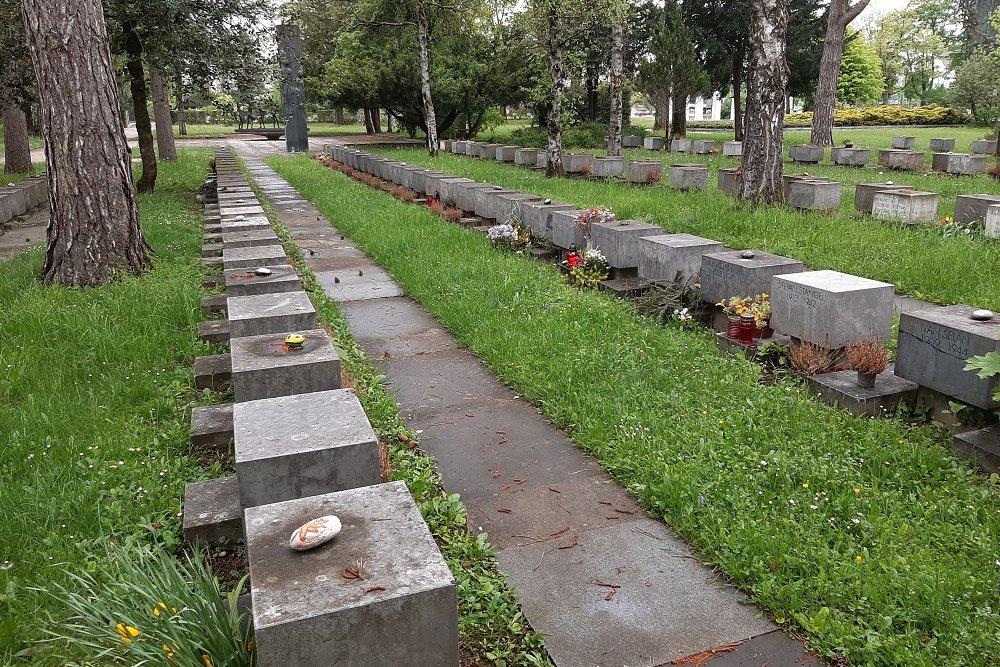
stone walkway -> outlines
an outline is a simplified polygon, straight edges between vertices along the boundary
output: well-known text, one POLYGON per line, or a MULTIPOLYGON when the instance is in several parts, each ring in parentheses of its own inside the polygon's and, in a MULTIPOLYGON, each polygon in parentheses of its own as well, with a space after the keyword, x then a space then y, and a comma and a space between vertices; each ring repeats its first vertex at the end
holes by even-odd
POLYGON ((327 293, 341 304, 353 334, 372 359, 378 359, 409 425, 420 433, 421 446, 437 459, 447 491, 462 494, 473 529, 485 531, 498 551, 500 565, 518 592, 528 621, 543 635, 553 660, 561 667, 668 665, 673 660, 743 640, 736 650, 720 654, 709 663, 714 667, 730 665, 781 666, 823 664, 803 654, 802 646, 779 630, 740 592, 724 584, 719 573, 700 564, 687 547, 662 522, 649 519, 630 496, 590 458, 491 373, 418 304, 402 295, 400 287, 260 158, 269 149, 234 140, 233 144, 308 260, 327 293))

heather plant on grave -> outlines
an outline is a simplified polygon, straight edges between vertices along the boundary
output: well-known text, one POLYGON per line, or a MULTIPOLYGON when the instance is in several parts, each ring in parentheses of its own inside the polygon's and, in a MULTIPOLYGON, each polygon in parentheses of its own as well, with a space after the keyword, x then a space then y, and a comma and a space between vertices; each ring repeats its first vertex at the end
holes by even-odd
POLYGON ((70 618, 56 621, 52 616, 45 631, 60 647, 65 661, 76 663, 170 664, 180 667, 240 667, 254 665, 254 646, 251 628, 237 608, 237 600, 246 583, 245 576, 230 593, 223 593, 204 553, 196 550, 180 559, 163 550, 109 545, 109 566, 97 574, 66 572, 70 585, 56 584, 41 590, 66 611, 70 618))

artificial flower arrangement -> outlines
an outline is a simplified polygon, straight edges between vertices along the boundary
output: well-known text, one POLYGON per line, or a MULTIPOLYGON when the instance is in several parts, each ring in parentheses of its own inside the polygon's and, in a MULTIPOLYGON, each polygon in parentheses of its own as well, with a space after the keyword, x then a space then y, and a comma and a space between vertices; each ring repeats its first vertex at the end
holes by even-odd
POLYGON ((771 307, 768 293, 763 293, 748 297, 731 297, 715 304, 723 309, 724 313, 735 318, 752 317, 756 326, 761 329, 768 327, 771 311, 771 307))
POLYGON ((502 224, 495 225, 487 231, 488 238, 496 248, 522 254, 531 244, 532 239, 530 230, 524 225, 517 211, 512 211, 507 221, 502 224))
POLYGON ((582 230, 588 243, 588 247, 590 246, 591 232, 591 227, 593 223, 601 223, 612 222, 616 220, 616 216, 612 211, 602 208, 590 208, 583 212, 577 217, 576 222, 577 226, 582 230))

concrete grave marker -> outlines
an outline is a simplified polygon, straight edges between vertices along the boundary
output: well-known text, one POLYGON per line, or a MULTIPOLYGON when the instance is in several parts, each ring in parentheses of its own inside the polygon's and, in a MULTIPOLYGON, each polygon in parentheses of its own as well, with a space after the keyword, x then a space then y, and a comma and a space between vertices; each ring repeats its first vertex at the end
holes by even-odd
POLYGON ((567 249, 574 244, 581 253, 586 244, 586 238, 583 231, 576 222, 580 212, 575 210, 565 210, 561 211, 552 211, 549 220, 550 237, 553 244, 558 247, 567 249))
POLYGON ((741 184, 740 169, 732 168, 730 169, 720 169, 717 178, 717 186, 719 190, 731 196, 736 197, 740 196, 741 184))
POLYGON ((982 139, 974 141, 971 146, 971 153, 976 154, 994 155, 996 153, 997 145, 997 140, 982 139))
POLYGON ((309 298, 304 291, 295 291, 245 296, 227 297, 228 316, 230 323, 231 338, 295 332, 317 328, 316 312, 309 298))
POLYGON ((742 141, 724 141, 722 151, 724 156, 731 157, 741 157, 742 155, 743 146, 742 141))
POLYGON ((223 252, 223 265, 225 269, 244 268, 255 268, 259 266, 266 266, 280 264, 289 264, 282 245, 270 245, 268 246, 261 246, 237 248, 226 248, 223 252))
POLYGON ((289 350, 284 343, 284 335, 280 334, 235 338, 230 339, 232 378, 237 402, 335 389, 341 388, 340 360, 326 332, 321 329, 298 331, 306 338, 300 350, 289 350))
POLYGON ((640 259, 639 264, 639 277, 652 281, 679 282, 683 284, 695 284, 702 269, 703 255, 720 252, 724 249, 722 242, 683 233, 644 237, 639 240, 640 259))
POLYGON ((301 290, 301 282, 293 266, 286 264, 258 268, 267 268, 271 273, 264 275, 258 275, 253 269, 233 269, 225 271, 224 277, 227 296, 233 297, 282 292, 289 292, 301 290))
POLYGON ((890 182, 884 183, 875 183, 857 184, 855 191, 854 208, 858 211, 871 214, 873 209, 875 194, 882 191, 905 190, 915 190, 914 186, 897 184, 890 182))
POLYGON ((888 169, 919 171, 923 170, 925 156, 923 152, 918 152, 903 150, 880 150, 878 154, 878 164, 888 169))
POLYGON ((656 225, 636 220, 617 220, 608 222, 596 222, 591 225, 591 238, 593 245, 603 253, 608 262, 609 266, 615 269, 631 269, 639 266, 639 239, 645 236, 662 235, 663 229, 656 225))
POLYGON ((1000 239, 1000 204, 988 206, 985 224, 985 236, 994 239, 1000 239))
POLYGON ((692 141, 685 138, 676 138, 671 140, 670 145, 670 152, 687 153, 691 153, 692 141))
POLYGON ((569 174, 590 174, 591 166, 593 159, 593 155, 588 153, 572 154, 563 155, 565 172, 569 174))
POLYGON ((896 149, 911 150, 915 147, 916 138, 913 136, 894 136, 892 139, 892 148, 896 149))
POLYGON ((956 222, 966 223, 986 220, 989 208, 994 205, 1000 204, 1000 196, 996 195, 982 194, 976 194, 972 195, 956 195, 955 214, 954 218, 956 222))
POLYGON ((663 162, 652 160, 633 160, 628 163, 627 170, 627 179, 629 183, 638 184, 654 184, 662 180, 663 170, 663 162))
POLYGON ((638 148, 642 147, 643 143, 643 138, 635 135, 630 135, 623 137, 622 142, 623 148, 638 148))
POLYGON ((663 137, 649 136, 651 137, 645 137, 643 143, 643 149, 658 151, 664 150, 666 143, 666 139, 663 137))
POLYGON ((794 208, 806 210, 814 210, 829 211, 839 208, 841 198, 842 184, 838 182, 803 179, 794 179, 789 182, 789 189, 785 195, 789 205, 794 208))
POLYGON ((895 221, 906 223, 934 222, 937 217, 937 212, 939 195, 935 193, 921 192, 913 190, 876 191, 873 201, 872 216, 877 219, 895 221))
POLYGON ((669 172, 668 177, 670 186, 679 189, 695 189, 702 190, 707 189, 708 183, 708 169, 707 165, 701 164, 696 164, 674 163, 669 166, 669 172))
POLYGON ((717 152, 717 146, 715 140, 694 140, 691 144, 691 153, 701 155, 713 154, 717 152))
POLYGON ((792 161, 799 163, 818 163, 822 161, 824 156, 824 148, 821 146, 807 144, 801 145, 794 145, 789 148, 789 156, 792 161))
POLYGON ((514 157, 514 162, 516 165, 533 167, 537 164, 537 158, 539 151, 534 149, 519 148, 515 150, 514 157))
POLYGON ((749 252, 731 250, 703 255, 701 267, 701 295, 703 300, 713 304, 734 296, 747 297, 770 292, 773 276, 797 273, 804 270, 803 262, 797 260, 756 250, 749 251, 750 257, 743 256, 749 252))
POLYGON ((625 157, 595 157, 592 163, 590 175, 596 178, 619 178, 624 175, 625 167, 625 157))
POLYGON ((953 138, 930 138, 930 149, 934 152, 951 152, 955 150, 956 140, 953 138))
POLYGON ((867 149, 853 148, 841 147, 843 148, 831 148, 831 158, 834 164, 844 166, 854 166, 861 167, 865 166, 869 163, 871 156, 871 150, 867 149))

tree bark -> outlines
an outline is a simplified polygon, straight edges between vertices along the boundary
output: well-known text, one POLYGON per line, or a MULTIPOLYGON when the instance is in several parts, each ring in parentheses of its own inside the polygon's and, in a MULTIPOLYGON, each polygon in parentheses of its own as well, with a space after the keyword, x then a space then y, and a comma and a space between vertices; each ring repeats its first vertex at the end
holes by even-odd
POLYGON ((734 139, 737 141, 742 141, 744 137, 741 91, 743 81, 742 78, 742 73, 744 54, 741 52, 734 56, 732 65, 733 105, 731 113, 734 125, 734 139))
POLYGON ((561 116, 563 99, 569 83, 566 77, 560 20, 555 2, 550 2, 547 11, 547 42, 550 71, 550 104, 548 112, 548 132, 546 177, 560 177, 566 175, 563 161, 561 116))
POLYGON ((27 119, 23 110, 15 104, 11 103, 4 106, 2 113, 4 145, 4 173, 29 173, 33 171, 29 142, 27 119))
POLYGON ((161 72, 157 67, 150 65, 150 77, 153 100, 155 124, 157 129, 156 138, 159 160, 176 160, 176 151, 169 105, 169 95, 166 81, 161 72))
POLYGON ((128 147, 118 115, 120 103, 101 1, 23 0, 25 29, 40 96, 49 189, 50 218, 47 229, 47 250, 41 278, 46 283, 87 286, 109 281, 119 272, 139 273, 151 267, 150 249, 142 235, 128 147))
POLYGON ((381 119, 381 111, 379 107, 375 107, 371 109, 371 117, 373 130, 374 134, 382 134, 381 119))
POLYGON ((687 96, 676 95, 672 97, 672 105, 673 107, 670 122, 670 130, 668 138, 680 138, 686 136, 687 110, 687 96))
POLYGON ((137 192, 145 192, 154 190, 157 173, 157 166, 146 88, 145 74, 142 62, 142 44, 133 24, 125 23, 123 27, 126 58, 125 65, 130 77, 130 90, 133 101, 134 113, 142 166, 142 173, 136 186, 137 192))
POLYGON ((363 110, 364 123, 366 130, 366 134, 375 134, 374 127, 372 120, 371 109, 366 106, 363 110))
POLYGON ((337 107, 335 110, 335 123, 338 125, 342 125, 346 124, 345 119, 344 109, 341 107, 337 107))
POLYGON ((183 78, 181 73, 177 73, 175 80, 175 92, 177 103, 177 112, 178 132, 180 136, 187 136, 186 112, 183 83, 183 78))
POLYGON ((786 37, 788 18, 788 0, 753 0, 749 42, 751 46, 748 84, 747 115, 742 162, 741 198, 754 202, 773 203, 781 201, 782 189, 783 127, 787 84, 786 37))
POLYGON ((430 157, 437 156, 439 147, 436 116, 431 91, 430 80, 428 44, 428 29, 426 9, 422 0, 418 0, 416 15, 419 49, 421 91, 423 102, 426 127, 427 148, 430 157))
POLYGON ((813 119, 810 142, 815 145, 832 147, 833 141, 832 137, 836 102, 837 82, 843 53, 846 28, 868 5, 871 0, 859 0, 852 6, 849 0, 831 0, 828 10, 827 26, 813 111, 813 119))
POLYGON ((623 84, 624 78, 623 71, 624 27, 622 20, 615 20, 612 26, 611 34, 612 40, 610 59, 611 63, 609 84, 610 104, 608 156, 621 156, 622 142, 623 100, 623 84))

